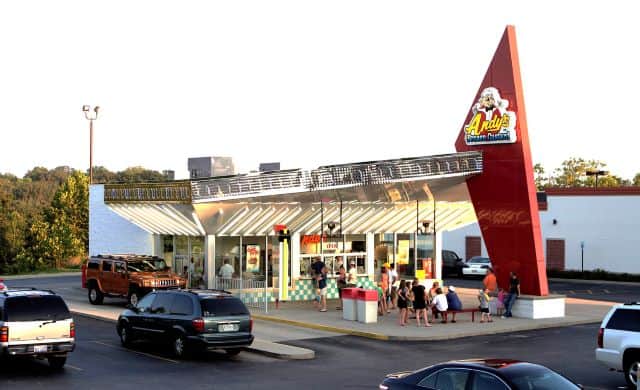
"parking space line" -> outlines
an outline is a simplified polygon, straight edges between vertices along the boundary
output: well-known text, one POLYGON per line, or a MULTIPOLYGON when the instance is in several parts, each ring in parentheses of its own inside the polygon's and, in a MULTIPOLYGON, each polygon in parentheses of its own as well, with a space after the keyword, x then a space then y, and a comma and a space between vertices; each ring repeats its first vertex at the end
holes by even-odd
POLYGON ((82 368, 76 367, 67 363, 66 365, 65 363, 65 368, 70 368, 74 370, 81 371, 85 371, 82 368))
POLYGON ((177 364, 181 363, 178 361, 162 357, 147 353, 129 349, 124 348, 110 344, 98 341, 91 341, 97 344, 109 347, 120 350, 134 353, 138 354, 152 358, 177 364))

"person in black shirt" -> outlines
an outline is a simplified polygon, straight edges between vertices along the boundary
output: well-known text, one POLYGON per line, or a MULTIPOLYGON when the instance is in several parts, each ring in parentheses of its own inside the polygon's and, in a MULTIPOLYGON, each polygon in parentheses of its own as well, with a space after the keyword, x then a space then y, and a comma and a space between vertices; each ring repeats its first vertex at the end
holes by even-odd
POLYGON ((510 272, 510 281, 509 294, 506 298, 504 303, 505 307, 505 312, 502 318, 507 318, 512 317, 511 310, 515 301, 520 294, 520 282, 515 272, 510 272))
POLYGON ((427 316, 426 303, 426 292, 425 287, 419 284, 419 280, 415 278, 412 290, 414 299, 413 306, 416 314, 417 326, 420 327, 420 319, 422 315, 424 319, 424 327, 431 327, 431 324, 429 324, 427 316))

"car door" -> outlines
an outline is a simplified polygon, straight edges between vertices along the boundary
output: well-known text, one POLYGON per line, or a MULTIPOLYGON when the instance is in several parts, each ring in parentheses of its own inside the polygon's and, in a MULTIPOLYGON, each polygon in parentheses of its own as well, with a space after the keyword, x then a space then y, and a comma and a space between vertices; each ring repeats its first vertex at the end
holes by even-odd
POLYGON ((158 292, 156 298, 151 305, 150 314, 146 319, 147 327, 153 338, 164 341, 168 341, 168 334, 171 327, 172 318, 170 312, 171 305, 175 294, 168 292, 158 292))
POLYGON ((142 338, 148 338, 155 333, 151 331, 150 332, 148 322, 145 317, 150 316, 150 310, 153 303, 156 297, 157 293, 150 293, 140 300, 137 305, 133 315, 128 317, 129 323, 132 329, 137 334, 142 338))
POLYGON ((113 273, 111 290, 112 290, 114 294, 122 295, 126 295, 128 292, 128 281, 126 267, 125 263, 121 261, 116 261, 113 266, 114 268, 113 273))
POLYGON ((113 261, 109 260, 102 260, 102 266, 100 272, 100 278, 99 276, 102 291, 105 293, 111 293, 113 284, 113 261))

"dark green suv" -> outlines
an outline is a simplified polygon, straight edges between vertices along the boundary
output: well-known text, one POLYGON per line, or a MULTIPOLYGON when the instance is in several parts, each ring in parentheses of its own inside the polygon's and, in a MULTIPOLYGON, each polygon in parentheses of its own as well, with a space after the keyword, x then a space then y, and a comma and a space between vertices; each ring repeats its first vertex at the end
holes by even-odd
POLYGON ((183 357, 189 352, 219 349, 223 350, 229 355, 236 355, 245 347, 251 345, 254 338, 252 334, 253 321, 247 308, 239 299, 224 291, 212 290, 173 290, 169 291, 157 291, 150 293, 140 300, 136 306, 131 306, 120 315, 117 324, 117 331, 124 346, 128 346, 135 340, 141 339, 170 344, 176 357, 183 357))

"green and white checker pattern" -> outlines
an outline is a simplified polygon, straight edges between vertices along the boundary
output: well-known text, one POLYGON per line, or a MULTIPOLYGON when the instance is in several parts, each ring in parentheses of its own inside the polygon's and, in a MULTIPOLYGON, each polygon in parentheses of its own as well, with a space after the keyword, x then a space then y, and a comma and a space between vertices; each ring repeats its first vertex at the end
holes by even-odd
MULTIPOLYGON (((316 295, 314 281, 310 279, 300 279, 296 281, 296 288, 289 291, 289 301, 310 301, 315 299, 316 295)), ((334 278, 329 278, 327 286, 327 299, 338 299, 338 295, 337 280, 334 278)), ((370 280, 367 276, 362 276, 358 278, 358 286, 367 289, 375 289, 375 283, 370 280)))

